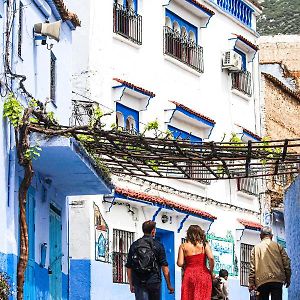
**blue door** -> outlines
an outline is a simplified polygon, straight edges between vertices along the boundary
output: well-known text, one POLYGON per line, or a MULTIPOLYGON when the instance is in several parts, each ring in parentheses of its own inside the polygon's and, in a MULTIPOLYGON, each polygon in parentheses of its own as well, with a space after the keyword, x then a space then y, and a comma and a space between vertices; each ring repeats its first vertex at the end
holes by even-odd
POLYGON ((27 194, 26 207, 26 215, 28 230, 28 264, 25 272, 24 293, 24 299, 29 300, 35 300, 35 271, 34 273, 35 267, 35 190, 31 187, 30 187, 27 194))
MULTIPOLYGON (((175 277, 175 259, 174 254, 174 232, 161 229, 158 228, 156 231, 156 239, 158 240, 164 245, 166 253, 167 260, 169 265, 171 281, 173 287, 174 287, 175 277)), ((175 294, 169 294, 165 280, 163 277, 162 284, 162 289, 161 293, 162 293, 161 299, 166 300, 174 300, 175 298, 175 294)))
POLYGON ((50 284, 49 282, 50 290, 50 300, 62 300, 62 230, 61 215, 61 211, 51 204, 50 207, 50 237, 49 244, 50 242, 49 259, 49 276, 50 284))

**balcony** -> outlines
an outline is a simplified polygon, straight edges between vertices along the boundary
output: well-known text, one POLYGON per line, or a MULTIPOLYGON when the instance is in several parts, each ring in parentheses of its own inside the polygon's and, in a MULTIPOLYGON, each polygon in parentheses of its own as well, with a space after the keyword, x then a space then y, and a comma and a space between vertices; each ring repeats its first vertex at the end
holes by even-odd
POLYGON ((217 5, 221 7, 222 9, 230 14, 240 21, 242 23, 247 26, 251 28, 252 24, 252 17, 253 9, 251 8, 241 0, 216 0, 217 5))
POLYGON ((236 72, 231 74, 232 80, 232 89, 238 90, 239 91, 251 97, 252 95, 252 88, 251 77, 251 73, 247 71, 242 71, 240 72, 236 72))
POLYGON ((72 115, 70 119, 70 126, 82 126, 89 125, 91 121, 93 115, 96 108, 99 108, 99 103, 90 101, 74 100, 72 100, 73 109, 72 111, 72 115))
POLYGON ((115 3, 113 10, 113 31, 136 44, 141 45, 142 43, 142 16, 139 15, 133 10, 117 3, 115 3))
POLYGON ((165 25, 164 30, 164 53, 176 59, 192 68, 198 72, 202 74, 204 70, 203 61, 203 48, 195 43, 195 42, 182 35, 177 31, 165 25))
POLYGON ((238 178, 237 181, 237 190, 248 194, 257 196, 258 194, 258 185, 257 178, 251 177, 247 177, 249 178, 238 178))

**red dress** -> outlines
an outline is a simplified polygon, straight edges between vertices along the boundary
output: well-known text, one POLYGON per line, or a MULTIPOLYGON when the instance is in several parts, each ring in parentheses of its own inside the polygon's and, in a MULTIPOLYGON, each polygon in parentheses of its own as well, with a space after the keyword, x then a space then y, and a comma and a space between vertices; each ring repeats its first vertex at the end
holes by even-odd
POLYGON ((181 292, 181 300, 210 300, 211 298, 212 284, 212 280, 211 275, 206 265, 206 256, 204 252, 200 254, 187 256, 185 258, 185 268, 181 292))

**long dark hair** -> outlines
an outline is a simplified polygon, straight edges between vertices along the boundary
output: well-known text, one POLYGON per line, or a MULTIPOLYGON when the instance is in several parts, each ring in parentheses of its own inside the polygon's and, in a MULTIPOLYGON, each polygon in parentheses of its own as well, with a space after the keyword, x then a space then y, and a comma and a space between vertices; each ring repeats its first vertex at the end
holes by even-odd
POLYGON ((191 243, 195 246, 198 244, 196 243, 202 243, 205 248, 206 242, 207 244, 206 236, 204 231, 200 226, 196 225, 190 225, 187 231, 187 238, 186 236, 187 241, 191 243))

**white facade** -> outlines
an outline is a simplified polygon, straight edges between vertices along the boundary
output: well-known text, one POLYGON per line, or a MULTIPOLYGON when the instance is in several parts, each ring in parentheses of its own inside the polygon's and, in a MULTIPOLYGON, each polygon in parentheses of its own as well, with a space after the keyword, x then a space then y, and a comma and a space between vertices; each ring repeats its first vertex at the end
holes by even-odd
MULTIPOLYGON (((244 129, 261 136, 261 106, 259 94, 258 58, 255 47, 256 40, 255 21, 259 11, 251 2, 244 2, 253 9, 251 26, 247 26, 212 1, 151 1, 137 0, 137 13, 142 16, 142 44, 135 43, 113 30, 113 1, 91 1, 68 1, 71 8, 81 12, 83 27, 76 32, 74 47, 79 56, 73 61, 74 79, 73 87, 74 99, 96 101, 105 112, 114 111, 111 117, 107 119, 107 127, 116 122, 116 105, 122 105, 139 113, 139 132, 150 121, 159 120, 160 130, 165 131, 170 125, 203 140, 221 141, 226 133, 225 140, 229 140, 232 133, 236 133, 247 140, 244 129), (198 45, 203 47, 204 73, 199 72, 179 59, 164 52, 164 40, 163 29, 165 25, 179 29, 175 22, 171 25, 168 14, 177 15, 184 24, 192 25, 198 45), (252 85, 252 94, 232 89, 231 73, 222 68, 222 52, 235 49, 245 54, 244 68, 251 73, 252 85), (206 122, 196 121, 191 116, 180 114, 177 106, 169 101, 176 101, 188 108, 215 121, 215 125, 202 125, 206 122), (130 87, 127 83, 132 83, 136 87, 130 87), (210 9, 215 14, 210 16, 210 9), (120 81, 112 80, 117 77, 120 81), (155 98, 150 92, 155 93, 155 98)), ((212 182, 208 185, 193 181, 148 178, 144 180, 126 176, 114 177, 114 182, 117 187, 145 193, 167 199, 173 202, 201 210, 218 218, 212 223, 197 217, 190 217, 182 224, 184 228, 177 232, 186 213, 164 209, 157 211, 158 207, 123 197, 113 200, 124 204, 109 206, 100 196, 94 199, 109 229, 109 264, 95 260, 95 237, 93 219, 93 208, 90 201, 86 201, 84 206, 70 208, 72 228, 78 228, 71 237, 71 242, 75 260, 83 259, 90 263, 90 271, 91 288, 87 293, 91 299, 97 299, 101 292, 106 300, 123 299, 133 299, 126 284, 113 283, 113 251, 114 243, 113 230, 118 229, 134 233, 134 240, 141 235, 141 224, 146 220, 155 218, 158 228, 174 233, 174 250, 173 261, 168 262, 174 265, 178 247, 189 225, 196 223, 215 236, 224 239, 229 231, 233 237, 238 270, 237 274, 230 276, 230 284, 231 299, 245 299, 249 296, 247 288, 240 285, 241 257, 240 253, 241 243, 253 245, 259 241, 258 231, 246 229, 237 218, 260 223, 259 190, 253 195, 238 190, 236 180, 212 182), (85 234, 90 233, 88 249, 79 247, 78 236, 85 234), (161 222, 163 213, 172 218, 171 224, 161 222), (126 205, 134 206, 134 212, 139 217, 133 218, 126 205), (78 219, 77 215, 82 213, 91 217, 78 219)), ((175 298, 180 299, 181 270, 175 266, 172 281, 175 286, 175 298)), ((119 125, 126 126, 124 119, 119 125)), ((250 139, 255 139, 255 135, 250 135, 250 139)))

